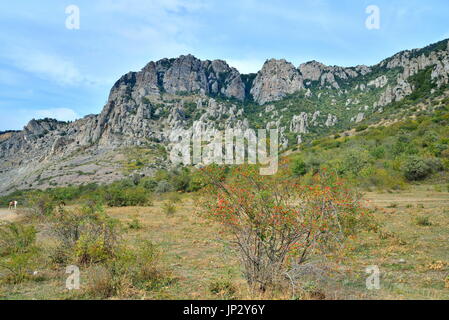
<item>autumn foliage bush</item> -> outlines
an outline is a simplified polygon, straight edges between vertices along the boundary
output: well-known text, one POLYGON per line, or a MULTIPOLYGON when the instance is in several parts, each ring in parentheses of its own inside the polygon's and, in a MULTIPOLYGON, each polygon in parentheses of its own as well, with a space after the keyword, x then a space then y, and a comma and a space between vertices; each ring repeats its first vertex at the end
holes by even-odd
POLYGON ((200 205, 203 213, 220 223, 231 232, 234 241, 239 250, 246 279, 252 287, 264 291, 280 282, 293 265, 301 265, 308 261, 313 254, 328 252, 342 244, 345 239, 367 223, 369 214, 367 210, 361 207, 358 194, 346 186, 345 182, 323 169, 316 174, 309 183, 305 184, 297 177, 291 175, 287 164, 283 164, 278 174, 271 176, 261 176, 256 166, 242 166, 233 168, 227 176, 223 174, 224 168, 210 167, 202 169, 207 184, 200 205))

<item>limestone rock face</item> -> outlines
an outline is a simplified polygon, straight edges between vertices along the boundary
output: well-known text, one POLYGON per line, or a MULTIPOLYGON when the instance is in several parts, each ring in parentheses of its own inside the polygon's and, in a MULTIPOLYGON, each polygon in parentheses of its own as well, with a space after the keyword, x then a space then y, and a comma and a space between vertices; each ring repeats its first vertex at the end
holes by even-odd
POLYGON ((199 92, 204 94, 209 91, 207 78, 205 70, 202 65, 201 61, 190 55, 182 56, 172 62, 170 68, 165 73, 163 77, 163 88, 169 93, 175 94, 181 92, 199 92))
POLYGON ((156 62, 151 62, 144 67, 140 72, 133 72, 122 77, 115 86, 117 90, 121 86, 131 85, 133 91, 142 97, 153 95, 160 95, 163 91, 171 94, 188 93, 195 93, 215 95, 220 94, 229 98, 235 98, 239 100, 244 100, 245 96, 245 87, 238 71, 230 66, 222 60, 207 61, 202 61, 191 55, 187 55, 174 59, 163 59, 156 62))
POLYGON ((168 92, 174 94, 182 92, 193 93, 198 92, 204 94, 211 94, 216 95, 220 93, 224 96, 230 98, 235 98, 239 100, 244 100, 245 96, 245 87, 239 73, 235 68, 231 68, 227 63, 221 60, 209 61, 202 61, 191 55, 187 55, 171 61, 170 66, 165 73, 161 73, 163 89, 168 92))
POLYGON ((368 86, 378 88, 383 88, 388 82, 388 78, 384 75, 383 75, 369 82, 368 81, 368 86))
POLYGON ((401 78, 399 78, 397 82, 397 85, 393 87, 389 86, 388 85, 386 89, 382 94, 377 105, 382 107, 387 105, 393 102, 402 100, 404 97, 412 93, 413 91, 411 85, 406 81, 401 78))
POLYGON ((291 94, 303 88, 303 80, 298 70, 290 63, 283 59, 281 60, 271 59, 266 61, 262 68, 258 73, 255 79, 252 87, 250 91, 254 98, 260 105, 270 101, 280 100, 288 94, 291 94))
POLYGON ((301 133, 303 134, 308 132, 308 130, 307 129, 309 125, 308 121, 308 117, 307 113, 304 112, 299 115, 297 115, 293 116, 292 121, 291 119, 290 131, 294 133, 301 133))
POLYGON ((325 125, 326 127, 330 127, 335 126, 338 120, 336 116, 331 114, 328 114, 327 121, 326 119, 325 125))
POLYGON ((324 87, 329 86, 335 89, 339 89, 340 87, 337 80, 346 80, 360 76, 371 72, 370 68, 366 66, 358 66, 354 68, 346 68, 334 66, 327 66, 319 62, 315 61, 311 61, 300 65, 298 68, 305 81, 312 81, 319 82, 320 86, 324 87))
POLYGON ((314 81, 319 81, 321 78, 323 72, 326 67, 325 65, 316 61, 313 61, 299 65, 299 69, 304 78, 304 79, 314 81))

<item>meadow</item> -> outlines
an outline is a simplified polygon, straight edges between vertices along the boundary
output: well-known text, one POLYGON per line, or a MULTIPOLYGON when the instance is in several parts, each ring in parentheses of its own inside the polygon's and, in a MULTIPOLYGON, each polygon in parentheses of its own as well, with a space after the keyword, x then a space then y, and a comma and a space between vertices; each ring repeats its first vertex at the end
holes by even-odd
MULTIPOLYGON (((374 217, 381 227, 375 232, 364 232, 349 240, 339 252, 319 259, 314 262, 321 273, 307 275, 297 285, 295 295, 287 289, 263 293, 254 292, 248 286, 243 276, 237 253, 230 243, 231 237, 220 225, 198 215, 192 195, 166 194, 150 206, 110 207, 105 212, 111 217, 120 221, 125 231, 122 241, 132 248, 137 248, 141 240, 151 241, 158 249, 158 266, 169 278, 166 282, 149 290, 124 290, 108 297, 103 295, 101 286, 92 288, 92 271, 96 266, 81 266, 81 289, 70 291, 65 288, 66 273, 63 267, 48 261, 42 251, 35 266, 37 273, 18 283, 11 283, 2 278, 0 293, 2 299, 98 299, 109 298, 154 299, 370 299, 449 299, 449 254, 447 248, 447 240, 449 236, 449 192, 438 191, 439 186, 417 185, 406 191, 388 192, 367 192, 364 197, 366 204, 374 209, 374 217), (367 290, 365 283, 367 276, 365 268, 376 264, 380 270, 380 290, 367 290), (167 202, 173 203, 173 212, 167 212, 167 202)), ((50 241, 42 230, 37 235, 37 246, 43 248, 48 247, 50 241)), ((15 221, 30 225, 27 219, 19 214, 15 221)), ((32 222, 38 229, 42 227, 32 222)))

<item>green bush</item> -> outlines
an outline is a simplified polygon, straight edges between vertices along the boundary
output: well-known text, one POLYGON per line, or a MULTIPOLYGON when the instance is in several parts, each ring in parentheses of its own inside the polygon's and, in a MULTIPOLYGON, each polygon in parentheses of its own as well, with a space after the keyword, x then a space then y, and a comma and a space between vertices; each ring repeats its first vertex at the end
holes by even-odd
POLYGON ((143 227, 142 226, 139 219, 137 217, 133 218, 129 223, 128 221, 128 228, 131 229, 135 230, 139 230, 143 227))
POLYGON ((432 172, 438 172, 443 170, 444 168, 442 161, 438 158, 427 158, 429 159, 425 159, 426 164, 428 165, 432 172))
POLYGON ((35 242, 36 238, 36 229, 32 226, 28 226, 16 223, 8 223, 0 226, 0 256, 4 256, 12 254, 26 253, 32 248, 35 242))
POLYGON ((382 145, 371 150, 370 154, 373 158, 378 159, 383 159, 385 156, 385 149, 382 145))
POLYGON ((154 191, 157 186, 157 181, 151 178, 143 178, 145 179, 141 179, 140 183, 140 187, 141 186, 146 189, 150 191, 154 191))
POLYGON ((228 300, 232 300, 236 299, 237 289, 230 279, 224 277, 214 281, 210 283, 209 289, 213 294, 217 296, 221 299, 228 300))
POLYGON ((35 267, 36 261, 36 252, 34 251, 23 253, 18 253, 10 255, 0 262, 0 268, 6 271, 1 278, 2 281, 7 283, 18 284, 32 278, 32 271, 35 267))
POLYGON ((426 161, 420 158, 410 158, 412 159, 408 159, 404 166, 403 170, 405 178, 410 181, 417 181, 422 180, 426 178, 431 174, 432 170, 430 166, 428 165, 426 161))
POLYGON ((15 284, 20 283, 31 277, 31 271, 34 267, 37 250, 35 245, 36 235, 36 229, 32 226, 28 226, 16 223, 9 223, 0 226, 0 258, 0 269, 5 272, 2 275, 2 281, 15 284))
POLYGON ((166 180, 162 180, 160 181, 159 181, 157 186, 155 190, 156 193, 164 193, 169 192, 174 190, 174 188, 172 184, 166 180))
POLYGON ((30 207, 32 211, 35 216, 40 217, 49 216, 53 214, 56 206, 56 201, 50 194, 46 193, 39 194, 41 193, 38 194, 31 194, 27 201, 27 205, 30 207))
POLYGON ((303 159, 297 159, 293 162, 292 169, 292 173, 296 176, 304 176, 307 172, 307 166, 303 159))
POLYGON ((350 150, 344 155, 343 160, 343 170, 345 173, 349 173, 354 175, 358 175, 359 172, 368 165, 369 161, 369 156, 367 152, 363 150, 356 149, 354 150, 350 150))
POLYGON ((189 190, 189 188, 192 178, 190 172, 187 168, 184 168, 180 170, 175 170, 175 171, 171 173, 171 181, 175 191, 180 191, 185 192, 189 190))
POLYGON ((151 203, 150 198, 150 192, 142 186, 132 187, 124 187, 119 184, 113 184, 104 191, 104 199, 107 205, 113 207, 136 206, 143 206, 151 203))
POLYGON ((49 227, 51 234, 55 236, 59 243, 60 250, 59 255, 59 260, 63 261, 67 258, 73 257, 78 263, 87 264, 98 263, 106 260, 114 255, 119 236, 118 221, 106 215, 100 206, 86 206, 81 209, 67 210, 63 209, 49 221, 49 227))
POLYGON ((430 221, 429 217, 425 216, 420 216, 415 219, 416 224, 420 226, 430 226, 433 224, 430 221))
POLYGON ((137 290, 142 290, 148 292, 158 290, 174 281, 169 272, 165 271, 160 265, 160 253, 154 244, 148 241, 142 241, 137 248, 129 248, 123 247, 118 250, 115 256, 97 267, 96 271, 92 273, 90 279, 87 289, 87 293, 92 296, 102 298, 109 298, 115 296, 126 296, 131 295, 137 290))

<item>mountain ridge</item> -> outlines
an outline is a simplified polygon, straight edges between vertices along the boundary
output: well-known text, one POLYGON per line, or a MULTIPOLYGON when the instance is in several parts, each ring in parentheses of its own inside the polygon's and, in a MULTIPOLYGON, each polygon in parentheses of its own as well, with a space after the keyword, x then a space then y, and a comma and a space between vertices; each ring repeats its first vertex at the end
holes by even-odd
MULTIPOLYGON (((156 153, 162 147, 170 151, 170 138, 180 133, 183 129, 191 127, 197 130, 220 130, 231 127, 243 129, 252 128, 278 128, 283 149, 320 135, 350 128, 370 119, 389 116, 397 110, 388 106, 401 103, 418 92, 418 98, 441 94, 449 83, 449 43, 447 39, 421 49, 405 50, 370 67, 362 65, 353 67, 328 66, 313 60, 296 66, 284 59, 268 59, 257 74, 243 75, 222 60, 200 60, 190 55, 150 62, 139 71, 126 73, 112 87, 106 104, 100 114, 88 116, 70 123, 47 119, 30 121, 22 131, 12 133, 0 142, 0 193, 31 187, 45 188, 54 185, 64 185, 72 183, 103 182, 113 181, 129 174, 124 169, 128 154, 119 150, 125 148, 146 148, 157 154, 145 168, 137 168, 138 174, 150 174, 159 168, 170 165, 165 155, 156 153)), ((402 105, 405 110, 411 106, 402 105)))

